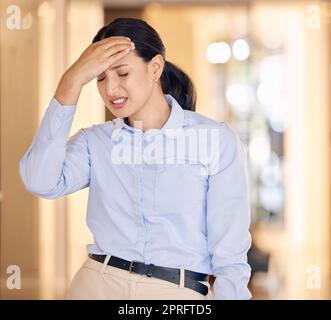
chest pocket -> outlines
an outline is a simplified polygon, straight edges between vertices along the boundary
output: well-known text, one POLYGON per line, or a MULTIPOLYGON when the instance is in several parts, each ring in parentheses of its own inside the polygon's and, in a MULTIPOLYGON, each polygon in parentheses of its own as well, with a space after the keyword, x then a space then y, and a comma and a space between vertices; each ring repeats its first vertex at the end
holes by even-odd
POLYGON ((154 199, 154 210, 155 214, 175 214, 189 212, 200 206, 204 206, 204 201, 208 183, 208 179, 204 172, 204 166, 199 163, 184 161, 182 163, 168 164, 160 164, 156 165, 155 176, 154 199))

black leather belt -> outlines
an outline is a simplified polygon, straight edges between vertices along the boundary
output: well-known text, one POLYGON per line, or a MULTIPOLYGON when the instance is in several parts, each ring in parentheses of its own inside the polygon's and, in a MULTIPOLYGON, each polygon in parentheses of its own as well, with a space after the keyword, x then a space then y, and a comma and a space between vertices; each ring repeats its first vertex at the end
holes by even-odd
MULTIPOLYGON (((136 261, 128 261, 111 255, 108 265, 125 270, 129 271, 131 273, 136 273, 145 275, 148 277, 154 277, 163 280, 171 282, 175 284, 180 284, 180 269, 164 267, 157 266, 153 264, 148 265, 144 263, 136 261)), ((198 281, 208 281, 208 275, 188 270, 185 270, 185 276, 184 287, 191 289, 200 293, 204 295, 208 295, 208 287, 198 281)), ((103 264, 106 257, 106 255, 89 254, 88 256, 92 259, 97 261, 103 264)))

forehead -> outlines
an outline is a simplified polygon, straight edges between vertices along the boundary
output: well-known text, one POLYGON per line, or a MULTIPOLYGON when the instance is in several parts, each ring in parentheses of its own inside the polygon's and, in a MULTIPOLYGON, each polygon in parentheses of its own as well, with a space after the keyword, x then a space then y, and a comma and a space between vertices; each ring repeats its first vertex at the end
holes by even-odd
POLYGON ((133 67, 145 66, 146 64, 141 57, 137 56, 134 52, 131 51, 122 58, 117 61, 116 62, 109 70, 114 70, 118 69, 122 67, 128 67, 135 66, 133 67))

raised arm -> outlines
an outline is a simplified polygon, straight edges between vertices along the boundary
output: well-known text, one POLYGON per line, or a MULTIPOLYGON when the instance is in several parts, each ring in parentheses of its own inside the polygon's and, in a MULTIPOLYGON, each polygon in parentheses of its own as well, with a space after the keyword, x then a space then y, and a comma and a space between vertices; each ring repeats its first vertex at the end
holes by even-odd
POLYGON ((27 190, 43 198, 53 199, 79 190, 89 185, 90 171, 90 160, 88 143, 87 130, 81 129, 68 141, 69 132, 77 106, 77 102, 83 86, 103 72, 113 64, 127 54, 133 48, 129 38, 116 36, 107 38, 92 44, 87 48, 73 65, 68 68, 61 78, 53 98, 52 98, 31 145, 19 163, 20 175, 27 190))

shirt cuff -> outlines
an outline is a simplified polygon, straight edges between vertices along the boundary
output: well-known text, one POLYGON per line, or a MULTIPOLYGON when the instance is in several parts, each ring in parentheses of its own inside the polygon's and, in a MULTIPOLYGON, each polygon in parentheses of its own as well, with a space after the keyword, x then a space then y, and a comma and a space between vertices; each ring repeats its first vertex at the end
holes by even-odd
POLYGON ((76 111, 76 105, 61 105, 53 96, 50 101, 49 105, 41 122, 40 127, 37 133, 37 141, 48 142, 52 141, 56 139, 65 143, 69 132, 74 115, 76 111))

